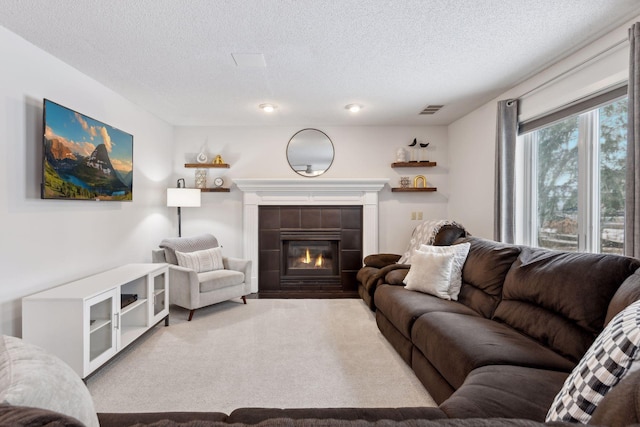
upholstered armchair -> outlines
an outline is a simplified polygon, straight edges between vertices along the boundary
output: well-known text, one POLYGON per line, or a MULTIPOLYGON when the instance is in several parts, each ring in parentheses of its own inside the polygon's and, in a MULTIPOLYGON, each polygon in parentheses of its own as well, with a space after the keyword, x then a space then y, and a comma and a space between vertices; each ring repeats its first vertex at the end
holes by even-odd
POLYGON ((221 256, 217 239, 211 233, 188 238, 173 238, 165 239, 159 244, 160 249, 152 250, 152 262, 169 263, 169 299, 170 303, 190 310, 188 321, 191 321, 195 310, 210 305, 235 298, 241 298, 246 305, 246 297, 251 291, 251 261, 241 259, 221 256), (217 255, 220 262, 216 262, 217 255))

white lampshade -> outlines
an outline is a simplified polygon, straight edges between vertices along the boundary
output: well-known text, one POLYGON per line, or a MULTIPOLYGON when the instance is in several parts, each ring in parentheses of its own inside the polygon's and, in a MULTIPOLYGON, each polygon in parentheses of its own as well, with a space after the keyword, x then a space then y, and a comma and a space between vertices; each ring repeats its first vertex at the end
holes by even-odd
POLYGON ((167 207, 201 207, 201 193, 200 189, 180 188, 167 188, 167 207))

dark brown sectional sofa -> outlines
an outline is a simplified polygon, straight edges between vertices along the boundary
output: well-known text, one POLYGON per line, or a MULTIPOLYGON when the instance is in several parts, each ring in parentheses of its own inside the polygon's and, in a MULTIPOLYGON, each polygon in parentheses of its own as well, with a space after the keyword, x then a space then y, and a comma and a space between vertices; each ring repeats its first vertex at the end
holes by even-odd
MULTIPOLYGON (((217 412, 145 413, 98 413, 101 427, 142 426, 220 426, 227 425, 296 426, 541 426, 554 397, 575 365, 607 323, 619 312, 640 298, 640 260, 612 255, 559 252, 498 243, 474 237, 464 237, 454 243, 470 242, 470 251, 462 271, 462 286, 458 301, 445 300, 426 294, 404 289, 402 282, 410 267, 385 266, 394 256, 367 257, 379 266, 370 266, 367 277, 376 277, 372 293, 377 323, 381 332, 409 365, 437 402, 440 407, 394 408, 239 408, 228 414, 217 412)), ((605 396, 593 414, 590 425, 618 427, 640 423, 640 370, 629 374, 605 396)), ((59 426, 79 426, 78 421, 56 412, 4 404, 0 398, 0 425, 59 426)), ((545 423, 554 427, 571 423, 545 423)))
POLYGON ((566 378, 606 324, 613 316, 640 297, 639 260, 615 255, 561 252, 504 244, 473 237, 459 239, 455 243, 470 242, 471 248, 462 272, 463 283, 458 301, 445 300, 426 294, 405 289, 402 282, 408 268, 391 268, 377 284, 375 291, 376 321, 382 333, 412 369, 449 418, 487 418, 494 417, 521 418, 543 421, 555 396, 561 388, 566 378))

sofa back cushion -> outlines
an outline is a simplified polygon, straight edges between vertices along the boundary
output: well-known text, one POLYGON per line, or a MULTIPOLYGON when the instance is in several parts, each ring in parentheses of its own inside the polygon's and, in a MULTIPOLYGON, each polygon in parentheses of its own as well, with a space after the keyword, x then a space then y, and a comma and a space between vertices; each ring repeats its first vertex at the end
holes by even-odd
POLYGON ((501 297, 503 283, 509 269, 520 253, 520 247, 496 242, 475 237, 461 238, 456 243, 470 242, 471 247, 462 271, 462 285, 458 301, 484 316, 490 319, 501 297))
POLYGON ((556 351, 574 362, 578 362, 597 336, 603 329, 609 303, 619 287, 640 265, 640 260, 614 255, 552 251, 538 248, 523 247, 520 255, 507 275, 504 285, 502 299, 495 311, 493 318, 509 325, 556 351))
POLYGON ((614 316, 636 301, 640 299, 640 270, 637 270, 625 280, 615 293, 609 305, 605 319, 605 326, 609 323, 614 316))

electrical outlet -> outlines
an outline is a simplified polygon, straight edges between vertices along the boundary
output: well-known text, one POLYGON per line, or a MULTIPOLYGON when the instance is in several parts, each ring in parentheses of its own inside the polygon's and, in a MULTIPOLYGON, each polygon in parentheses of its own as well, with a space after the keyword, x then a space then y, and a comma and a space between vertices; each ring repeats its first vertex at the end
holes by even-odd
POLYGON ((418 212, 418 214, 417 219, 419 220, 423 220, 423 212, 422 211, 418 212))
POLYGON ((416 220, 416 212, 411 212, 411 220, 416 220))

